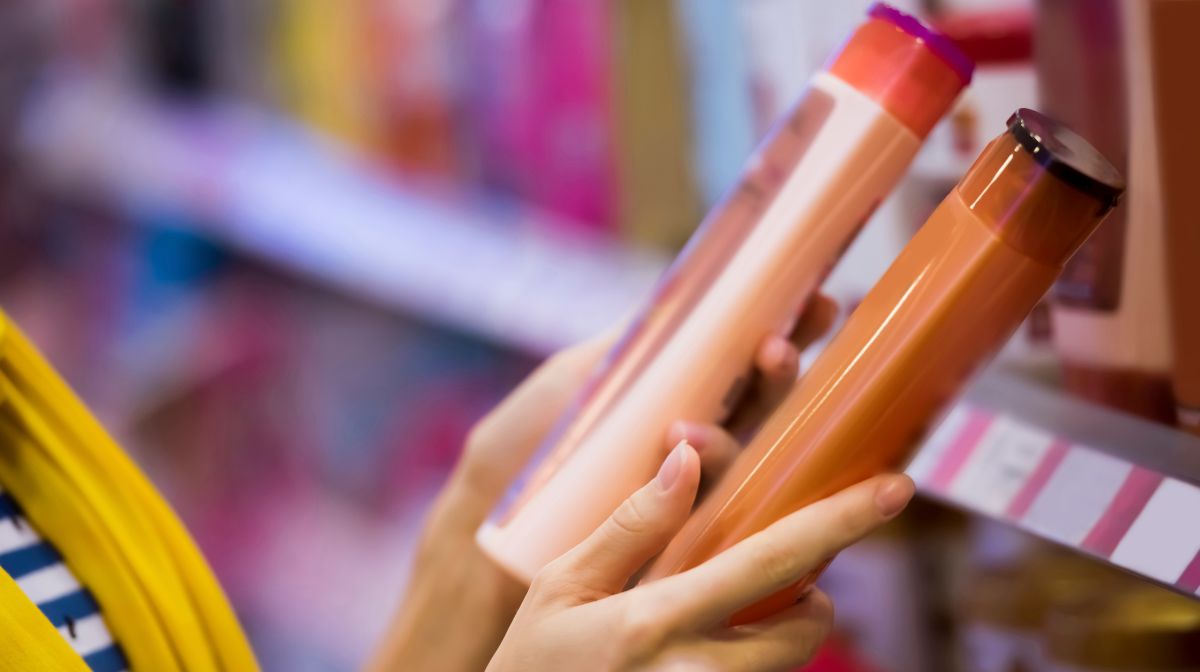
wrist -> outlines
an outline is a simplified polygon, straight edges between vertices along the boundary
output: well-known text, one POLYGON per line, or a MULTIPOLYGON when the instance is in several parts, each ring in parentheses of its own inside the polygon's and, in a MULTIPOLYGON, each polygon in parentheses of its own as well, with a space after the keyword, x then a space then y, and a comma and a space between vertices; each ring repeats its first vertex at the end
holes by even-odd
POLYGON ((419 542, 406 594, 395 619, 369 670, 398 669, 479 670, 484 668, 502 639, 526 592, 526 587, 490 560, 475 543, 474 535, 482 516, 480 503, 463 499, 463 494, 470 492, 453 477, 431 510, 419 542))

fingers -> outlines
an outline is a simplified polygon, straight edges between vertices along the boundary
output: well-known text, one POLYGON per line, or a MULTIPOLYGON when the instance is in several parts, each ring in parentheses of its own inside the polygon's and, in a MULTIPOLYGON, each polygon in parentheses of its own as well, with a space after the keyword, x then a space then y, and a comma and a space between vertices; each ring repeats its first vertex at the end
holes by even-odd
POLYGON ((794 385, 799 373, 800 351, 802 347, 779 335, 771 335, 766 338, 757 350, 755 362, 757 369, 762 375, 757 393, 759 403, 767 407, 773 407, 787 392, 794 385))
POLYGON ((733 613, 795 583, 822 563, 898 514, 913 496, 914 484, 905 475, 885 475, 871 479, 803 508, 744 540, 691 570, 647 585, 647 589, 661 591, 659 601, 676 605, 677 617, 684 624, 699 627, 723 622, 733 613))
POLYGON ((833 300, 819 293, 809 303, 799 319, 790 336, 786 338, 776 334, 769 335, 760 344, 755 355, 756 380, 726 425, 733 434, 739 436, 755 427, 773 410, 792 388, 800 372, 800 353, 827 332, 836 319, 837 305, 833 300))
POLYGON ((555 354, 540 366, 472 429, 458 468, 474 503, 486 513, 494 504, 547 435, 606 353, 615 339, 616 332, 610 332, 555 354))
POLYGON ((838 312, 838 305, 833 299, 823 294, 816 294, 806 307, 791 335, 789 340, 801 351, 823 337, 833 325, 836 320, 838 312))
POLYGON ((587 594, 574 596, 595 599, 621 591, 634 573, 663 549, 674 534, 681 528, 691 509, 699 482, 700 470, 699 459, 694 449, 682 441, 666 458, 654 479, 632 495, 589 537, 548 566, 538 577, 538 581, 565 582, 587 594))
POLYGON ((812 590, 804 599, 787 609, 757 623, 727 629, 688 648, 686 656, 710 662, 716 670, 767 672, 778 670, 792 670, 810 661, 832 628, 833 618, 833 605, 828 596, 818 590, 812 590))
POLYGON ((734 437, 722 428, 714 425, 681 421, 673 424, 668 432, 668 445, 675 445, 681 441, 686 441, 695 448, 699 456, 703 482, 713 481, 726 471, 741 450, 741 445, 734 437))

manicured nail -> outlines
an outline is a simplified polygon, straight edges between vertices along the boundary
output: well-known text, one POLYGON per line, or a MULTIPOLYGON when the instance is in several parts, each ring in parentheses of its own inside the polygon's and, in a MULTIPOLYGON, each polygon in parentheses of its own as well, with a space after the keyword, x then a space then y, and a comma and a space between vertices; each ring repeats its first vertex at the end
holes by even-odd
POLYGON ((875 495, 875 503, 879 512, 886 518, 890 518, 900 513, 912 498, 915 492, 915 487, 911 479, 903 475, 895 475, 887 478, 878 486, 875 495))
POLYGON ((680 473, 682 469, 685 453, 689 445, 686 440, 681 440, 667 457, 661 466, 656 477, 660 490, 664 491, 669 491, 678 479, 680 473))

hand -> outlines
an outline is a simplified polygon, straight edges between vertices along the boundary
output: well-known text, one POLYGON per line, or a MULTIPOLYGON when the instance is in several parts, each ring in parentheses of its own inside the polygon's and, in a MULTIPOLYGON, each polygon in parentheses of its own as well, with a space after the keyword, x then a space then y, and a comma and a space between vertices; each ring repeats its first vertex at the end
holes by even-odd
POLYGON ((726 626, 731 614, 800 580, 833 555, 897 515, 911 499, 915 487, 905 475, 875 477, 790 515, 692 570, 621 592, 636 570, 661 551, 688 517, 700 479, 699 456, 684 442, 669 455, 654 480, 630 497, 594 534, 539 573, 490 665, 488 672, 653 669, 755 671, 791 669, 808 661, 831 628, 832 606, 826 595, 814 589, 788 609, 754 625, 726 626))
MULTIPOLYGON (((527 590, 495 565, 477 547, 473 535, 606 353, 617 335, 613 333, 556 354, 544 363, 471 431, 460 460, 431 509, 418 547, 408 592, 391 627, 367 668, 373 670, 410 669, 481 670, 495 651, 527 590)), ((832 322, 837 309, 831 300, 818 296, 799 321, 791 340, 776 336, 765 339, 756 353, 757 381, 731 420, 730 428, 737 433, 761 420, 788 390, 798 374, 799 350, 821 336, 832 322)), ((679 423, 673 427, 665 450, 685 436, 698 449, 708 481, 724 470, 740 446, 728 430, 710 425, 679 423)))

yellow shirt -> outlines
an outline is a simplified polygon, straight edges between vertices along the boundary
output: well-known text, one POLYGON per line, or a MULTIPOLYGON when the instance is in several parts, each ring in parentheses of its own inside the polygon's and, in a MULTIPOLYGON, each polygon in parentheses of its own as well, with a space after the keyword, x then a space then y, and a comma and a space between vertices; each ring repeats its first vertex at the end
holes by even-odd
MULTIPOLYGON (((136 466, 114 442, 8 318, 0 312, 0 479, 22 505, 26 517, 49 537, 71 564, 72 570, 103 606, 106 620, 134 670, 165 672, 176 670, 257 670, 256 661, 224 594, 182 524, 136 466)), ((87 669, 79 657, 9 575, 0 570, 0 672, 87 669)))

